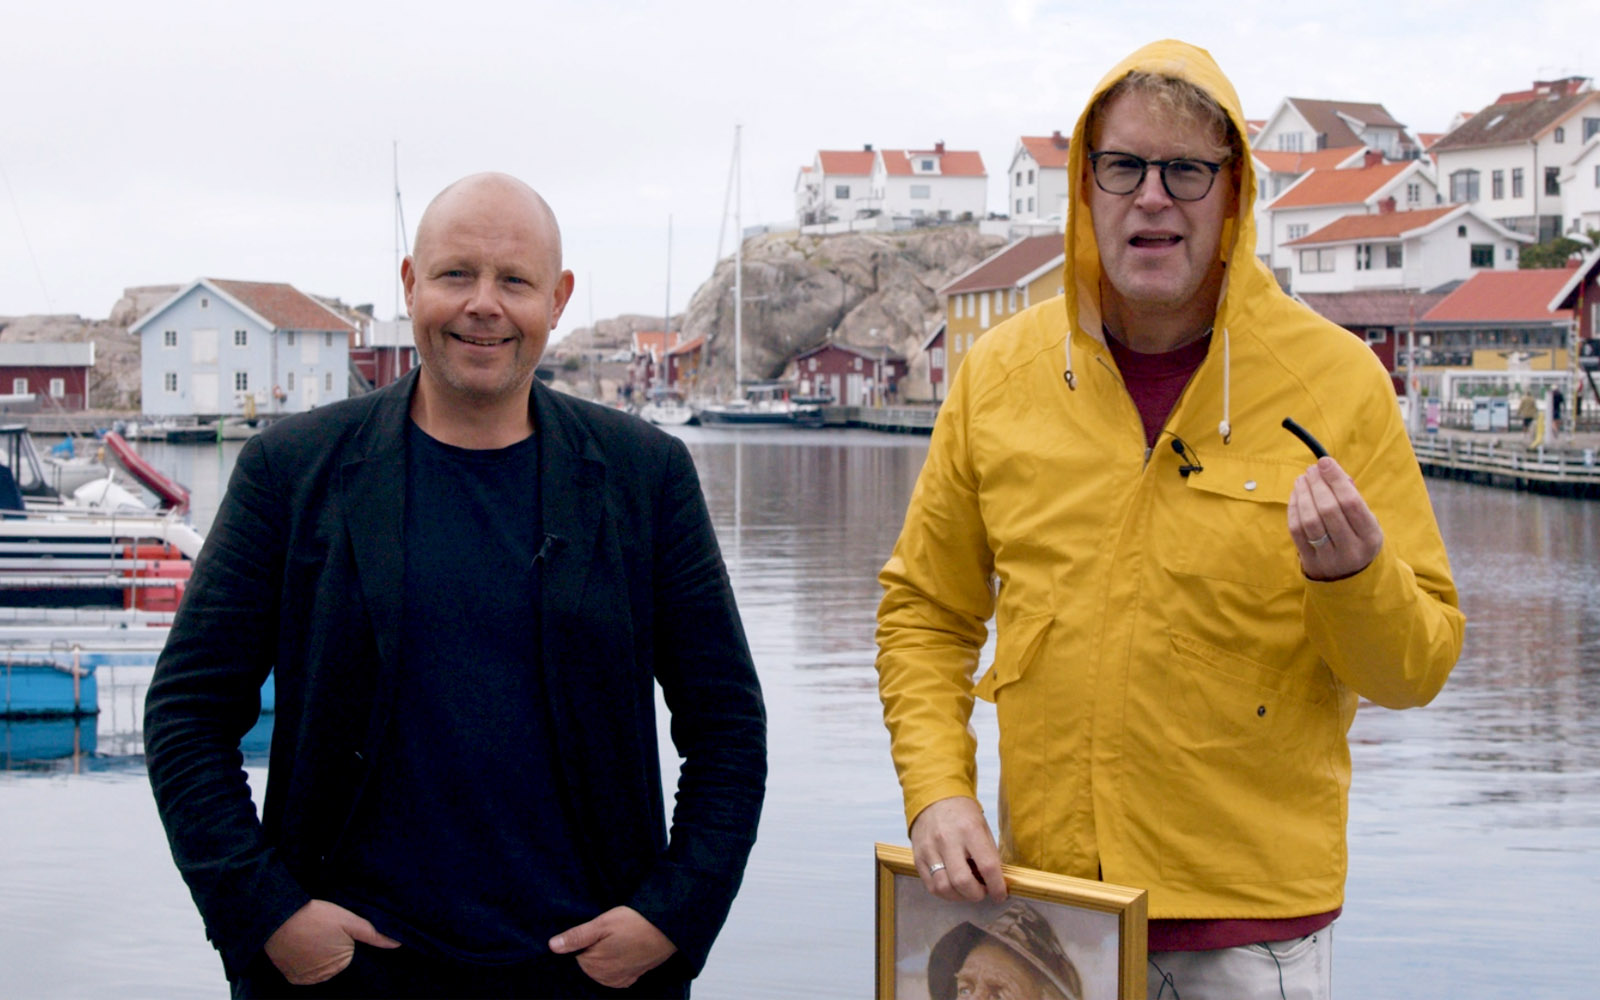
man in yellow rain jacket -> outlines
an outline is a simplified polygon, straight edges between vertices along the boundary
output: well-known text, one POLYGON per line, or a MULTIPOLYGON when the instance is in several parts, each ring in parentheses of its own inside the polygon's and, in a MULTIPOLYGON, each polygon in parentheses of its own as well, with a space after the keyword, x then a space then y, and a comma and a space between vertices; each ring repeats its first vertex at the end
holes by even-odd
POLYGON ((894 553, 881 574, 877 670, 917 864, 929 889, 949 900, 1004 896, 999 861, 1149 889, 1152 997, 1327 996, 1331 925, 1343 903, 1350 728, 1360 696, 1393 709, 1425 704, 1437 694, 1460 653, 1464 623, 1436 522, 1385 371, 1363 342, 1288 299, 1254 256, 1255 183, 1238 96, 1206 51, 1168 40, 1142 48, 1106 75, 1078 122, 1071 142, 1064 292, 984 334, 955 376, 894 553), (974 738, 967 727, 975 695, 997 704, 1001 768, 998 848, 975 798, 974 738), (996 661, 973 683, 989 617, 997 618, 996 661), (1327 447, 1320 460, 1282 424, 1287 416, 1327 447))

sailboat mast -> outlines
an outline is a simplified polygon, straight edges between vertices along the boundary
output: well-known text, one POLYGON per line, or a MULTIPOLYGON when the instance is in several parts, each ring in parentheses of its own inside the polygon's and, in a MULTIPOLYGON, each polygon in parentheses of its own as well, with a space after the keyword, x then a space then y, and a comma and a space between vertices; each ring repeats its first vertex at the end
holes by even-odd
POLYGON ((734 288, 735 300, 734 316, 735 336, 735 394, 742 380, 742 242, 742 193, 740 155, 740 139, 742 126, 736 124, 734 153, 735 225, 735 253, 736 263, 734 288))

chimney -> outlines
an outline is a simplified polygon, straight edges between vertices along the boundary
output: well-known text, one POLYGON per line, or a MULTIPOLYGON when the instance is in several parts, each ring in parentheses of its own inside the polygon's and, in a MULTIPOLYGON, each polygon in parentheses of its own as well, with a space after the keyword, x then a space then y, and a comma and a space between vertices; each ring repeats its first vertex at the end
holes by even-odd
POLYGON ((1367 149, 1364 154, 1363 163, 1363 168, 1370 167, 1381 166, 1384 161, 1383 154, 1378 150, 1367 149))
POLYGON ((1379 215, 1393 214, 1396 210, 1396 199, 1392 196, 1382 199, 1378 204, 1379 215))
POLYGON ((942 140, 936 142, 934 145, 934 153, 941 155, 945 152, 945 144, 942 140))
POLYGON ((873 152, 873 148, 872 144, 863 144, 863 151, 868 153, 873 152))
POLYGON ((1066 148, 1069 144, 1069 139, 1062 134, 1060 130, 1054 130, 1051 137, 1052 144, 1058 148, 1066 148))

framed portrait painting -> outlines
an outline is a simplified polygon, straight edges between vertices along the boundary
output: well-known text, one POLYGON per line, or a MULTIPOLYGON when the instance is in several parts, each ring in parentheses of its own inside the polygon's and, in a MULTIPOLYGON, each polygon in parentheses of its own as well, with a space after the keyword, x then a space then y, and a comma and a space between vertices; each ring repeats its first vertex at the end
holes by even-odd
POLYGON ((1147 994, 1146 951, 1147 899, 1144 890, 1058 875, 1009 865, 1002 867, 1009 891, 1005 902, 953 903, 936 898, 923 887, 909 847, 876 844, 876 997, 880 1000, 954 1000, 963 995, 1012 995, 1040 1000, 1142 1000, 1147 994))

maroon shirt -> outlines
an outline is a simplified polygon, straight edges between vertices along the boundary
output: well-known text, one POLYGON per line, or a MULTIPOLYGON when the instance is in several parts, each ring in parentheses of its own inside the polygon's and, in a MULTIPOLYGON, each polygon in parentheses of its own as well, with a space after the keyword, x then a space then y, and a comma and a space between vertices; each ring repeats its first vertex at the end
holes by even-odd
MULTIPOLYGON (((1135 352, 1106 331, 1105 339, 1143 423, 1147 447, 1154 447, 1172 410, 1193 375, 1207 355, 1211 338, 1209 334, 1169 352, 1149 354, 1135 352)), ((1210 950, 1303 937, 1330 925, 1340 914, 1342 907, 1329 912, 1287 919, 1153 919, 1148 922, 1148 948, 1149 952, 1210 950)))

